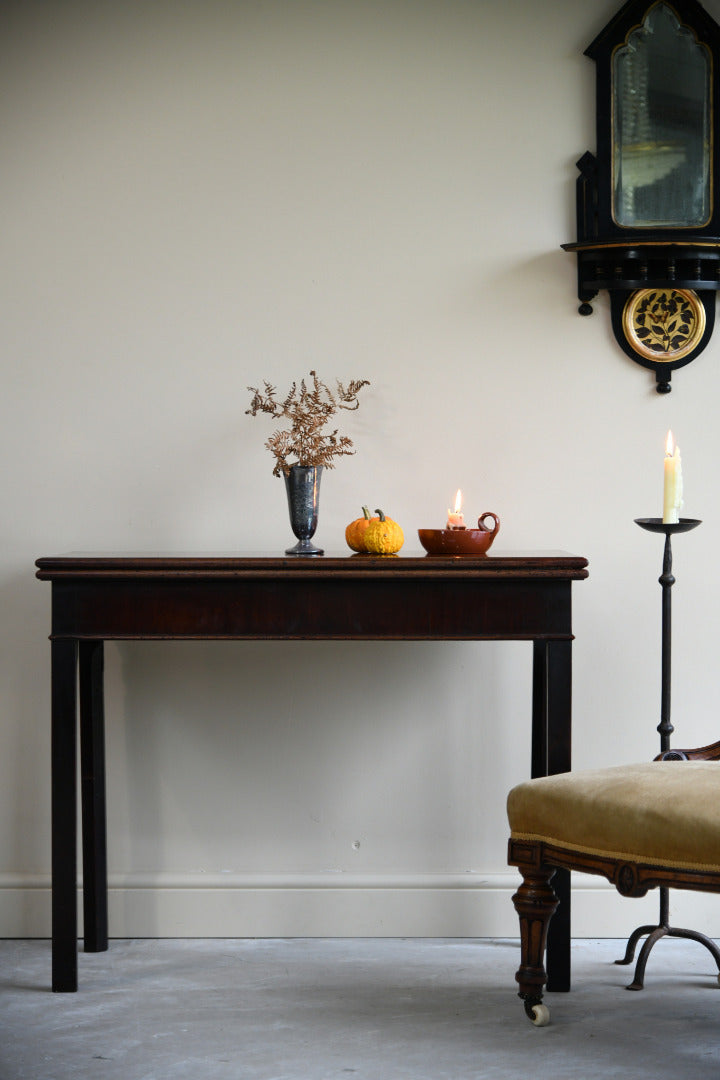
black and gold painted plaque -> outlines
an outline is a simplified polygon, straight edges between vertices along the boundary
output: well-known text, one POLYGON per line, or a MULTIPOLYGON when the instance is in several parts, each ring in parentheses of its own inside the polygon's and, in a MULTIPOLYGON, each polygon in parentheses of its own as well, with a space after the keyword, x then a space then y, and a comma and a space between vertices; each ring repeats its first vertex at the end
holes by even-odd
POLYGON ((702 341, 706 326, 705 308, 695 292, 687 289, 655 288, 638 290, 632 293, 625 304, 623 315, 623 332, 628 343, 639 356, 657 363, 673 363, 691 354, 702 341))

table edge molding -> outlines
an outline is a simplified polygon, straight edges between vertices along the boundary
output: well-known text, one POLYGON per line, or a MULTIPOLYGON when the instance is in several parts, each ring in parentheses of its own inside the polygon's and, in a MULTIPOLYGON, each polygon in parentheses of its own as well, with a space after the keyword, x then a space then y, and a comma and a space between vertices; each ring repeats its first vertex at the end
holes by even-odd
POLYGON ((543 578, 565 580, 582 580, 588 577, 588 559, 570 554, 543 555, 529 555, 488 557, 387 557, 315 559, 178 557, 62 556, 43 557, 36 560, 36 577, 41 580, 157 580, 289 580, 310 579, 315 581, 378 579, 507 579, 543 578))

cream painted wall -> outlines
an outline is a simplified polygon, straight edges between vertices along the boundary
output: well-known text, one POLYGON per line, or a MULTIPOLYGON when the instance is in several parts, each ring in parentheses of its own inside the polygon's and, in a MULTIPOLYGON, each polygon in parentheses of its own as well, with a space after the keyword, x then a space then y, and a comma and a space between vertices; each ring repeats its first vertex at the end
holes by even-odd
MULTIPOLYGON (((324 476, 319 541, 340 551, 345 523, 366 503, 383 506, 405 526, 410 551, 417 527, 438 524, 458 485, 472 514, 494 509, 503 521, 497 549, 561 548, 588 556, 592 576, 575 587, 575 766, 653 757, 659 711, 660 540, 639 532, 632 518, 660 512, 663 438, 671 426, 683 450, 687 515, 704 518, 703 527, 675 544, 673 715, 679 744, 696 745, 718 737, 719 502, 716 475, 720 454, 718 337, 664 399, 612 339, 605 297, 590 320, 576 315, 574 262, 558 245, 574 238, 575 160, 594 145, 594 66, 581 52, 614 13, 618 0, 507 0, 183 0, 145 4, 28 2, 3 12, 0 48, 2 491, 0 706, 0 935, 44 935, 49 929, 49 587, 33 579, 34 558, 67 550, 282 551, 290 538, 284 494, 263 444, 270 426, 245 416, 248 386, 266 378, 283 387, 315 366, 326 379, 365 377, 373 383, 347 427, 358 453, 324 476)), ((505 865, 505 792, 528 772, 530 646, 522 644, 192 643, 107 648, 111 926, 114 935, 516 934, 510 895, 517 878, 505 865)), ((575 934, 622 934, 655 912, 655 899, 629 904, 594 880, 577 880, 575 934)), ((690 896, 675 901, 674 913, 720 936, 717 901, 690 896)), ((720 20, 720 0, 706 0, 707 10, 720 20)))

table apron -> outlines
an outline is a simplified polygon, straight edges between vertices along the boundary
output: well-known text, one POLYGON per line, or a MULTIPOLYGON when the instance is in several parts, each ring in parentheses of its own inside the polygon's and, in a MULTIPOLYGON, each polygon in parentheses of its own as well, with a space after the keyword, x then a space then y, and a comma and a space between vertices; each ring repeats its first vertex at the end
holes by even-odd
POLYGON ((321 580, 112 580, 57 580, 52 583, 52 639, 340 639, 382 640, 571 639, 571 582, 562 580, 479 580, 411 581, 396 579, 356 581, 337 579, 321 580))

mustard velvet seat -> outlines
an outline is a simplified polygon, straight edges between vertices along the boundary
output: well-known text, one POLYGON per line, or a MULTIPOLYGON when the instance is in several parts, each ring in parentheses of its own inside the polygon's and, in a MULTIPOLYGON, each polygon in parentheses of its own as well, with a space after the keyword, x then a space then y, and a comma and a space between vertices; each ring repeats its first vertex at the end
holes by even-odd
MULTIPOLYGON (((720 892, 720 768, 717 762, 718 744, 695 751, 672 751, 672 757, 685 760, 666 760, 544 777, 522 783, 509 792, 507 808, 510 826, 509 863, 518 867, 524 879, 513 900, 520 919, 522 962, 516 976, 528 1016, 538 1025, 546 1024, 550 1016, 541 996, 546 979, 544 960, 548 924, 559 903, 549 883, 557 867, 604 875, 626 896, 643 896, 649 889, 660 886, 720 892)), ((675 936, 696 936, 683 930, 675 936)))
POLYGON ((704 761, 658 761, 540 778, 520 784, 509 793, 508 814, 512 838, 541 841, 574 850, 630 861, 635 860, 662 865, 669 863, 689 869, 720 871, 720 769, 716 763, 704 761))

